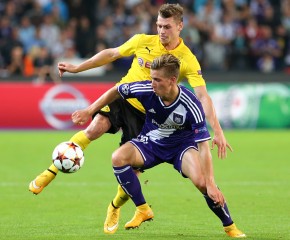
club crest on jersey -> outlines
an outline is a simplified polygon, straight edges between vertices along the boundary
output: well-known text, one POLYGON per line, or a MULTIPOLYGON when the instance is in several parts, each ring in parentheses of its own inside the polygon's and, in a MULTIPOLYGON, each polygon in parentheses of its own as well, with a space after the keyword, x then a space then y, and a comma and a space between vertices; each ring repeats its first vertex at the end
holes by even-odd
POLYGON ((177 124, 182 124, 183 122, 183 116, 179 114, 175 113, 173 113, 173 121, 177 124))
POLYGON ((121 90, 123 94, 128 95, 129 93, 129 85, 128 84, 124 84, 123 86, 122 84, 121 90))
POLYGON ((142 67, 144 63, 143 59, 139 57, 138 58, 138 64, 142 67))

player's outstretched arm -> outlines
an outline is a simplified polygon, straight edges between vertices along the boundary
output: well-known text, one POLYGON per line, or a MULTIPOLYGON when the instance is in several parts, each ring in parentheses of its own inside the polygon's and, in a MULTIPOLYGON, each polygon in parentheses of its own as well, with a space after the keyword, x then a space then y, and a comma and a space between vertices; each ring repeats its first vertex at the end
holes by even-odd
POLYGON ((58 68, 59 76, 62 77, 64 73, 65 72, 76 73, 80 72, 107 64, 112 62, 121 57, 122 57, 119 52, 119 48, 109 48, 103 50, 96 54, 94 56, 78 65, 74 65, 66 62, 59 62, 58 64, 58 68))
POLYGON ((91 120, 92 115, 98 111, 103 107, 107 105, 117 99, 121 97, 117 89, 117 86, 114 86, 99 97, 96 101, 86 108, 85 109, 77 110, 74 113, 73 112, 71 117, 74 124, 81 125, 85 124, 90 118, 91 120))
POLYGON ((227 157, 227 147, 230 151, 234 151, 230 145, 227 141, 225 137, 222 129, 218 120, 213 103, 209 95, 208 94, 205 86, 200 86, 195 88, 194 89, 196 94, 198 98, 202 104, 206 117, 207 120, 213 130, 214 134, 214 137, 213 137, 211 149, 213 149, 216 144, 218 148, 218 158, 219 158, 223 159, 227 157))

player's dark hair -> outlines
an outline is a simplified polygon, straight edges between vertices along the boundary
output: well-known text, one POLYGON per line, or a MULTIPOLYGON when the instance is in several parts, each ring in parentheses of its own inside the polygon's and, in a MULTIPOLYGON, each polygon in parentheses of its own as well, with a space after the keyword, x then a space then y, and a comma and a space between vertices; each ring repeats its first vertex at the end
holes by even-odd
POLYGON ((177 78, 178 78, 180 69, 180 62, 178 58, 171 54, 164 54, 154 59, 151 65, 151 69, 154 70, 158 70, 162 69, 165 74, 167 77, 171 77, 173 76, 177 78))
POLYGON ((168 18, 173 17, 176 22, 183 22, 183 8, 178 4, 164 4, 159 8, 158 15, 161 16, 163 18, 168 18))

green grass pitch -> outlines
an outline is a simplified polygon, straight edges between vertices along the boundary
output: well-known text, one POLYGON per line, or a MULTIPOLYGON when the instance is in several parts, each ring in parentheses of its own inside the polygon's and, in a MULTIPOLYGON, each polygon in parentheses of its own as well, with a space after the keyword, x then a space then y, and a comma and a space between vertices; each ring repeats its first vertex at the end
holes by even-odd
MULTIPOLYGON (((113 235, 104 235, 103 230, 103 222, 105 218, 107 206, 115 194, 117 185, 112 170, 110 160, 111 154, 118 146, 120 134, 104 136, 90 145, 85 152, 86 161, 83 167, 79 172, 72 174, 59 173, 55 180, 39 195, 35 196, 28 191, 28 184, 37 175, 50 165, 52 149, 59 143, 67 140, 76 132, 68 131, 61 132, 55 131, 0 131, 1 162, 0 173, 1 178, 0 187, 0 240, 51 240, 55 239, 64 240, 116 239, 123 240, 195 239, 205 240, 218 239, 230 239, 224 233, 218 218, 211 213, 201 195, 190 183, 187 179, 183 179, 171 166, 164 164, 145 172, 140 178, 144 194, 148 203, 152 205, 155 215, 154 221, 144 223, 139 229, 129 230, 124 230, 124 224, 134 215, 134 206, 131 201, 122 208, 119 230, 113 235)), ((226 197, 232 216, 238 227, 248 235, 248 239, 260 240, 269 239, 290 239, 290 130, 272 131, 262 131, 225 131, 226 137, 234 149, 228 156, 227 160, 218 160, 216 151, 213 152, 216 181, 226 197)))

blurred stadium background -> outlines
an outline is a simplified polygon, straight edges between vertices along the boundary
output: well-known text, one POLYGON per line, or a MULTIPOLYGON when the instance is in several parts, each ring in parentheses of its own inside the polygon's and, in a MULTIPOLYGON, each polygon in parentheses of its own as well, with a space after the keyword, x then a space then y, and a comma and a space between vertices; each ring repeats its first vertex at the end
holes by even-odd
POLYGON ((0 90, 1 112, 5 112, 6 117, 0 119, 0 129, 40 129, 73 129, 69 116, 76 108, 85 107, 97 97, 121 78, 130 66, 131 58, 121 59, 109 65, 73 75, 66 73, 63 78, 59 79, 56 66, 58 62, 63 60, 73 63, 79 63, 89 58, 102 49, 118 46, 135 34, 140 33, 155 34, 156 15, 159 5, 163 3, 180 3, 185 9, 183 36, 185 42, 196 55, 202 67, 204 77, 207 82, 209 92, 214 101, 221 124, 225 128, 290 128, 290 102, 289 98, 290 68, 290 0, 191 0, 171 1, 153 0, 149 1, 139 0, 102 0, 98 1, 88 0, 84 1, 76 0, 1 0, 0 6, 0 90), (21 114, 24 107, 27 114, 21 114))
MULTIPOLYGON (((105 135, 85 151, 86 162, 82 170, 74 175, 59 174, 56 181, 35 198, 28 190, 28 183, 51 163, 50 155, 55 145, 70 138, 78 129, 70 123, 70 115, 76 109, 87 106, 122 77, 130 66, 131 58, 119 60, 110 65, 73 75, 66 73, 62 80, 57 77, 56 63, 63 60, 78 64, 102 49, 120 45, 136 33, 154 34, 157 9, 164 2, 181 4, 185 10, 183 39, 196 55, 201 65, 209 93, 214 102, 218 116, 228 140, 234 149, 225 162, 216 160, 216 149, 213 153, 216 179, 226 196, 235 220, 251 239, 290 239, 289 226, 289 205, 290 189, 289 158, 290 118, 290 0, 182 0, 178 1, 144 0, 0 0, 0 145, 2 162, 0 190, 1 198, 0 239, 10 240, 23 239, 144 239, 227 239, 219 223, 204 206, 204 201, 186 180, 182 181, 169 165, 164 165, 145 173, 142 177, 142 186, 148 201, 153 204, 156 217, 153 223, 146 224, 136 231, 125 231, 122 226, 115 236, 106 236, 102 231, 107 205, 115 194, 116 182, 112 173, 110 160, 111 154, 118 145, 120 135, 105 135)), ((135 208, 132 203, 122 209, 121 226, 132 217, 135 208)))

